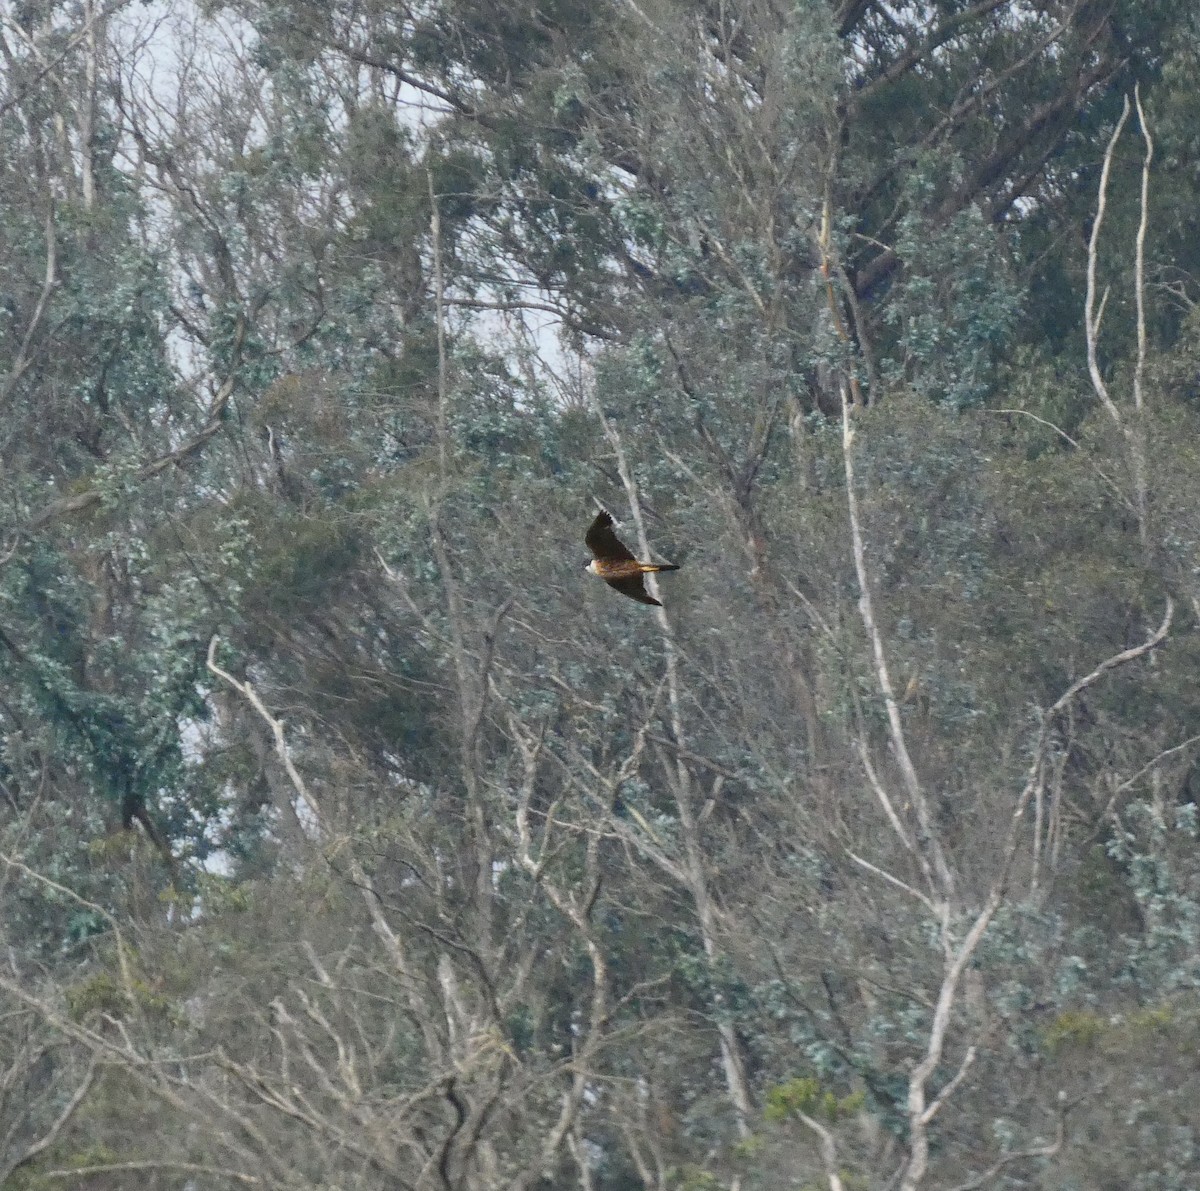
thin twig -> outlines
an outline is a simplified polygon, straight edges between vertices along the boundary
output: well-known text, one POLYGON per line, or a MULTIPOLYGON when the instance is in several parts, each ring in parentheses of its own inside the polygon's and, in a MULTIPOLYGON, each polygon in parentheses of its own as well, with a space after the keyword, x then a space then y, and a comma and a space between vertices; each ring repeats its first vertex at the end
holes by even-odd
POLYGON ((945 1104, 956 1088, 961 1084, 970 1068, 974 1063, 977 1053, 976 1045, 970 1045, 967 1050, 956 1073, 941 1090, 925 1111, 922 1118, 922 1124, 929 1124, 945 1104))
POLYGON ((1130 788, 1147 773, 1154 769, 1167 757, 1184 750, 1200 741, 1200 735, 1194 735, 1179 743, 1159 753, 1136 772, 1117 786, 1113 797, 1130 788))
POLYGON ((0 1169, 0 1186, 7 1185, 8 1180, 14 1172, 54 1145, 62 1131, 82 1103, 93 1085, 97 1069, 97 1059, 93 1053, 84 1077, 59 1114, 43 1136, 28 1146, 23 1153, 5 1169, 0 1169))
MULTIPOLYGON (((981 412, 997 415, 1016 415, 1026 417, 1050 429, 1074 449, 1083 453, 1083 447, 1064 430, 1054 423, 1030 411, 1016 408, 1001 408, 997 409, 987 409, 981 412)), ((1136 516, 1137 510, 1135 505, 1112 478, 1093 462, 1088 460, 1096 474, 1125 508, 1136 516)))
POLYGON ((191 1163, 175 1162, 164 1160, 146 1160, 75 1167, 68 1169, 54 1169, 38 1173, 41 1179, 73 1179, 89 1175, 140 1171, 144 1172, 161 1171, 211 1175, 249 1185, 259 1185, 263 1182, 259 1177, 231 1169, 191 1163))
POLYGON ((935 918, 942 919, 941 909, 927 896, 891 873, 871 863, 847 848, 846 855, 854 862, 863 868, 898 888, 924 905, 935 918))
POLYGON ((134 982, 127 949, 123 935, 115 917, 101 905, 84 897, 69 887, 31 868, 15 856, 0 851, 0 863, 15 870, 34 882, 40 884, 105 919, 113 933, 117 951, 118 962, 125 991, 130 1000, 134 1000, 134 982))
POLYGON ((249 682, 241 682, 219 666, 215 661, 219 639, 215 634, 210 641, 206 663, 209 671, 224 681, 240 693, 251 704, 271 730, 277 755, 282 763, 295 791, 305 806, 320 837, 326 834, 325 822, 319 805, 308 789, 307 785, 293 761, 286 742, 284 721, 271 715, 258 694, 249 682))
POLYGON ((1014 1152, 1003 1156, 983 1172, 953 1187, 949 1191, 975 1191, 989 1182, 1005 1168, 1015 1162, 1027 1159, 1044 1158, 1053 1156, 1061 1150, 1065 1140, 1065 1109, 1060 1102, 1055 1138, 1052 1142, 1014 1152))

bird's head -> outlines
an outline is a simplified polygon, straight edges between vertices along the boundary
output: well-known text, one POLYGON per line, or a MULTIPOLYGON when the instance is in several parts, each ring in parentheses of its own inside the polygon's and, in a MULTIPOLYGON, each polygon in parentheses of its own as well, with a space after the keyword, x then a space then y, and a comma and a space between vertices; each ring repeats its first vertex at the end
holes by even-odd
POLYGON ((595 558, 583 563, 583 569, 592 574, 597 574, 595 558))

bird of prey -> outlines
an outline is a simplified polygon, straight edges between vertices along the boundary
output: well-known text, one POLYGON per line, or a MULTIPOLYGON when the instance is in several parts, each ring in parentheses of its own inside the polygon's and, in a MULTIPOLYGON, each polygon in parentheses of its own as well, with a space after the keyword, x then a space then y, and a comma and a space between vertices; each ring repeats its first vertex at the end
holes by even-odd
POLYGON ((613 529, 613 519, 607 511, 601 510, 585 534, 585 542, 595 557, 584 566, 588 572, 599 577, 620 593, 643 604, 661 606, 661 602, 649 595, 644 585, 643 574, 679 570, 679 565, 640 562, 617 537, 613 529))

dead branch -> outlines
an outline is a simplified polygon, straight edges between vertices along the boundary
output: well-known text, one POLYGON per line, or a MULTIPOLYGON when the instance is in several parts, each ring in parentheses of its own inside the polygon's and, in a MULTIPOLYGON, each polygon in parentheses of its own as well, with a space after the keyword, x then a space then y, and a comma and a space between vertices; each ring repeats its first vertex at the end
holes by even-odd
MULTIPOLYGON (((923 1180, 928 1166, 929 1145, 928 1126, 934 1114, 945 1104, 947 1090, 927 1104, 927 1084, 940 1063, 961 977, 1005 897, 1020 838, 1018 831, 1026 810, 1041 782, 1046 754, 1057 717, 1084 691, 1111 671, 1147 655, 1167 637, 1173 617, 1173 602, 1168 598, 1162 624, 1140 644, 1110 656, 1068 688, 1043 715, 1027 780, 1015 803, 1001 855, 1001 863, 984 902, 961 941, 956 945, 950 937, 948 920, 944 921, 942 936, 946 963, 930 1029, 925 1056, 910 1073, 907 1103, 910 1134, 910 1155, 902 1174, 899 1191, 916 1191, 923 1180)), ((969 1062, 965 1059, 959 1075, 964 1075, 969 1062)), ((957 1087, 958 1075, 950 1082, 957 1087)))
POLYGON ((852 551, 859 588, 859 614, 873 654, 876 683, 886 708, 892 754, 899 767, 907 797, 916 814, 920 833, 914 842, 905 833, 899 836, 902 844, 924 868, 931 864, 937 878, 929 893, 946 904, 954 895, 955 881, 943 851, 926 795, 909 752, 899 705, 890 676, 881 632, 875 615, 857 495, 854 462, 855 427, 851 401, 846 382, 840 384, 843 435, 842 439, 845 485, 852 551))
POLYGON ((1125 441, 1134 492, 1133 502, 1136 509, 1140 539, 1144 549, 1149 543, 1147 469, 1145 451, 1143 382, 1147 347, 1144 302, 1145 280, 1144 248, 1149 216, 1149 172, 1153 157, 1153 141, 1146 122, 1139 91, 1135 88, 1135 101, 1145 146, 1141 175, 1139 221, 1135 239, 1134 295, 1136 312, 1137 353, 1133 379, 1133 423, 1124 416, 1110 392, 1099 365, 1099 338, 1108 290, 1097 307, 1096 297, 1099 236, 1106 212, 1111 169, 1116 146, 1131 113, 1129 98, 1125 96, 1122 113, 1109 140, 1103 159, 1095 215, 1087 251, 1087 281, 1084 315, 1088 371, 1094 392, 1125 441))
POLYGON ((814 1118, 803 1112, 797 1112, 798 1119, 816 1136, 830 1191, 844 1191, 844 1183, 839 1175, 836 1144, 832 1131, 826 1126, 814 1118))
POLYGON ((145 1160, 74 1167, 67 1169, 56 1169, 40 1172, 38 1177, 48 1179, 74 1179, 89 1175, 128 1172, 149 1172, 160 1171, 209 1175, 233 1180, 246 1185, 260 1185, 264 1181, 256 1176, 228 1168, 163 1160, 145 1160))

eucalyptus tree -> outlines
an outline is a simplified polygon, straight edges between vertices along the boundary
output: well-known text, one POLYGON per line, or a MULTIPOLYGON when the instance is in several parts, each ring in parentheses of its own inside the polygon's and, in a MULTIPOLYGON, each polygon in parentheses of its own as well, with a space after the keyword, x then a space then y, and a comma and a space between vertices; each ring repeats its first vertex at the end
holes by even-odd
MULTIPOLYGON (((1123 140, 1111 140, 1109 219, 1079 238, 1127 80, 1171 79, 1186 56, 1186 6, 961 4, 571 4, 244 4, 143 24, 136 10, 62 9, 10 21, 5 267, 13 285, 10 451, 3 480, 14 531, 5 568, 6 923, 20 961, 0 982, 29 1042, 5 1053, 15 1087, 59 1040, 65 1051, 28 1113, 4 1110, 8 1167, 32 1179, 144 1177, 159 1185, 630 1187, 984 1183, 1006 1174, 1095 1170, 1085 1131, 1119 1127, 1098 1087, 1151 1038, 1154 1061, 1128 1082, 1130 1113, 1161 1141, 1161 1178, 1187 1178, 1183 1109, 1147 1094, 1194 1022, 1190 784, 1195 719, 1189 615, 1188 350, 1138 335, 1156 227, 1123 140), (633 608, 578 575, 593 496, 613 505, 637 547, 684 563, 661 609, 633 608), (1070 296, 1082 335, 1034 334, 1017 317, 1070 296), (102 842, 124 806, 165 859, 102 842), (1100 325, 1088 268, 1116 282, 1107 325, 1100 325), (1027 291, 1029 269, 1059 270, 1056 292, 1027 291)), ((1162 275, 1184 307, 1188 282, 1162 275)))

